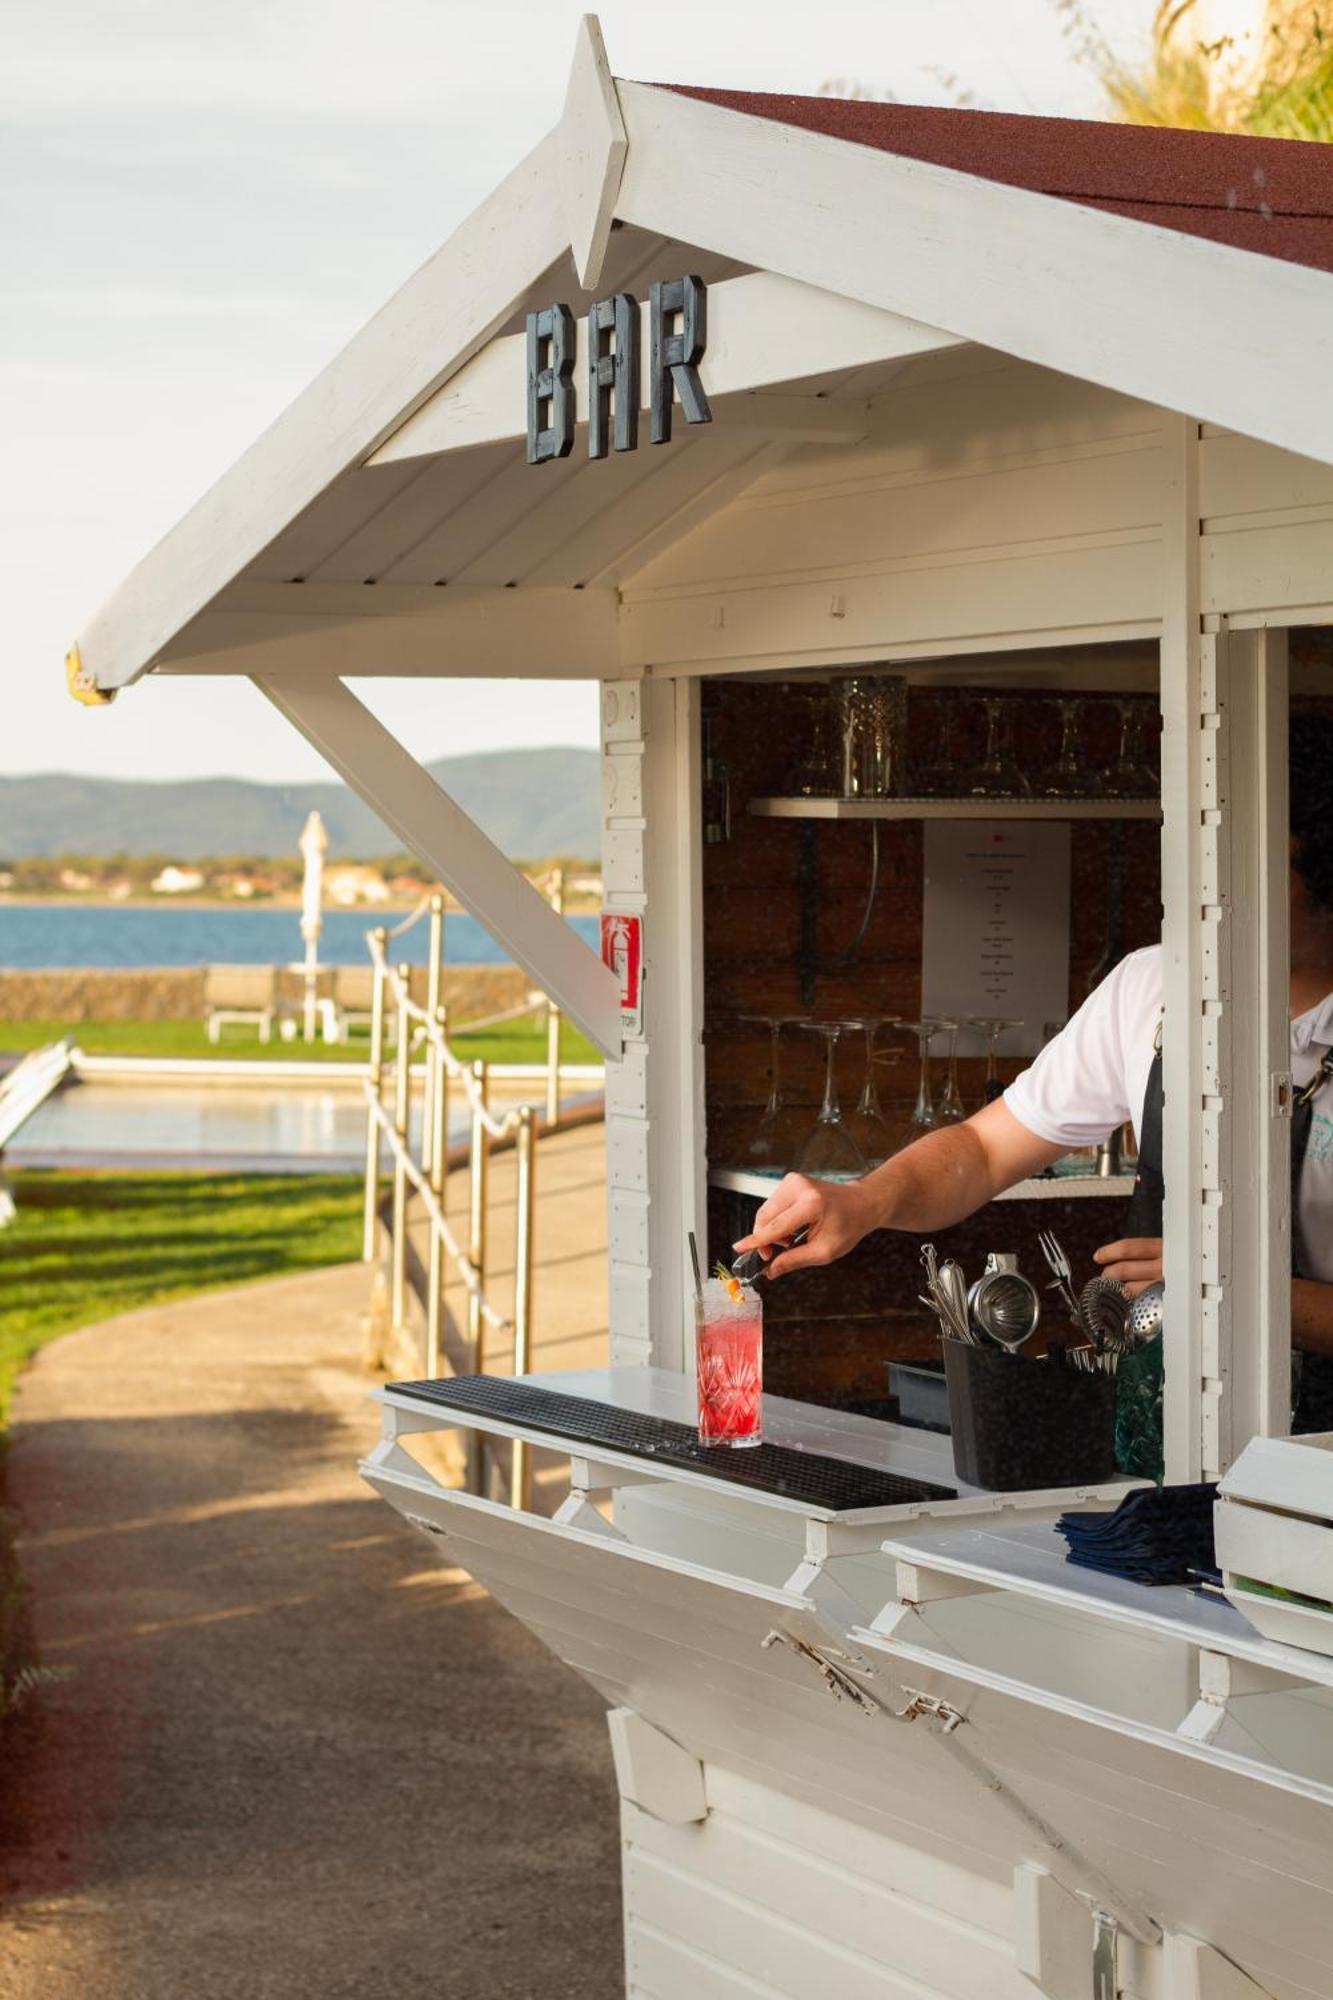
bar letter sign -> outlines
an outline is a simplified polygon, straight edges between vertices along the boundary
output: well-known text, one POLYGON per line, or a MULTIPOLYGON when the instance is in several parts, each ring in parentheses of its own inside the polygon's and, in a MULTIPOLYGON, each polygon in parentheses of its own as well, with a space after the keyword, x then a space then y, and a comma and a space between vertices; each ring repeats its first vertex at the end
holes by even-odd
MULTIPOLYGON (((697 369, 706 348, 706 286, 699 277, 653 282, 649 303, 650 439, 655 444, 671 441, 674 404, 678 402, 689 424, 710 423, 713 416, 697 369)), ((637 448, 641 393, 639 305, 632 295, 624 291, 594 303, 587 314, 588 452, 590 459, 637 448)), ((527 460, 531 464, 568 456, 573 449, 576 418, 576 334, 572 312, 558 303, 527 315, 527 460)))

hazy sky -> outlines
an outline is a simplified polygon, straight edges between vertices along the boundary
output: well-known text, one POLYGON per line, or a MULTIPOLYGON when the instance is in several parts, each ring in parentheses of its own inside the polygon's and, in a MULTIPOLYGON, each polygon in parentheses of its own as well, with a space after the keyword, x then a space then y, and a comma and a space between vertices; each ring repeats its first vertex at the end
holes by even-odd
MULTIPOLYGON (((0 772, 61 770, 160 778, 228 772, 273 780, 326 775, 320 759, 246 683, 144 681, 106 711, 80 711, 64 692, 63 653, 88 614, 142 554, 558 118, 580 6, 561 0, 376 0, 7 0, 0 60, 0 388, 5 474, 0 501, 0 669, 5 695, 0 772)), ((877 0, 812 7, 783 0, 609 0, 600 11, 612 66, 623 76, 805 92, 844 78, 918 102, 952 102, 964 89, 989 108, 1096 115, 1096 84, 1071 58, 1056 0, 877 0)), ((528 686, 522 701, 483 683, 376 683, 373 706, 422 755, 506 745, 595 741, 595 698, 584 685, 528 686)), ((1129 50, 1145 38, 1153 0, 1088 0, 1111 42, 1129 50)))

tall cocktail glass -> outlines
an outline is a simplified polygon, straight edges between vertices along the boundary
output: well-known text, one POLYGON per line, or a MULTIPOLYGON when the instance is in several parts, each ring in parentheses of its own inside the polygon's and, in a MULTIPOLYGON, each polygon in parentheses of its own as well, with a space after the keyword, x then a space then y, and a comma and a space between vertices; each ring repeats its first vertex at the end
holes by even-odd
POLYGON ((695 1308, 699 1442, 705 1446, 749 1447, 762 1442, 762 1300, 756 1288, 737 1281, 711 1277, 704 1284, 695 1308))

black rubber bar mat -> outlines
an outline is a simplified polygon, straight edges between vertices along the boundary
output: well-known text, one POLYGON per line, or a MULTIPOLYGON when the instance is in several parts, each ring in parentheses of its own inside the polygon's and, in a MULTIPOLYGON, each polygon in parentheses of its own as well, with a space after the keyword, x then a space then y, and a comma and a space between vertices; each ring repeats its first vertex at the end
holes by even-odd
POLYGON ((582 1445, 597 1446, 696 1471, 725 1483, 788 1498, 832 1513, 957 1498, 955 1489, 901 1477, 813 1453, 767 1443, 747 1448, 700 1446, 694 1427, 505 1378, 480 1375, 390 1384, 392 1391, 462 1413, 482 1414, 582 1445))

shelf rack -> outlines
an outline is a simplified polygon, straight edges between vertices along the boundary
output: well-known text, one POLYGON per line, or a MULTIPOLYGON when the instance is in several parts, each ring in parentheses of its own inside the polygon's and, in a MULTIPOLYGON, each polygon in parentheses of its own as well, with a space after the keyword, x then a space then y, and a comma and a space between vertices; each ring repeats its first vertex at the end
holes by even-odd
MULTIPOLYGON (((1104 1176, 1066 1174, 1021 1180, 994 1198, 1000 1201, 1093 1198, 1128 1198, 1134 1186, 1134 1176, 1125 1174, 1104 1176)), ((723 1191, 765 1199, 776 1189, 780 1175, 730 1167, 711 1167, 708 1174, 709 1185, 723 1191)))
POLYGON ((750 799, 748 809, 752 816, 817 821, 956 819, 960 820, 1038 820, 1053 821, 1079 819, 1117 820, 1162 818, 1158 799, 1086 799, 858 798, 759 796, 750 799))

